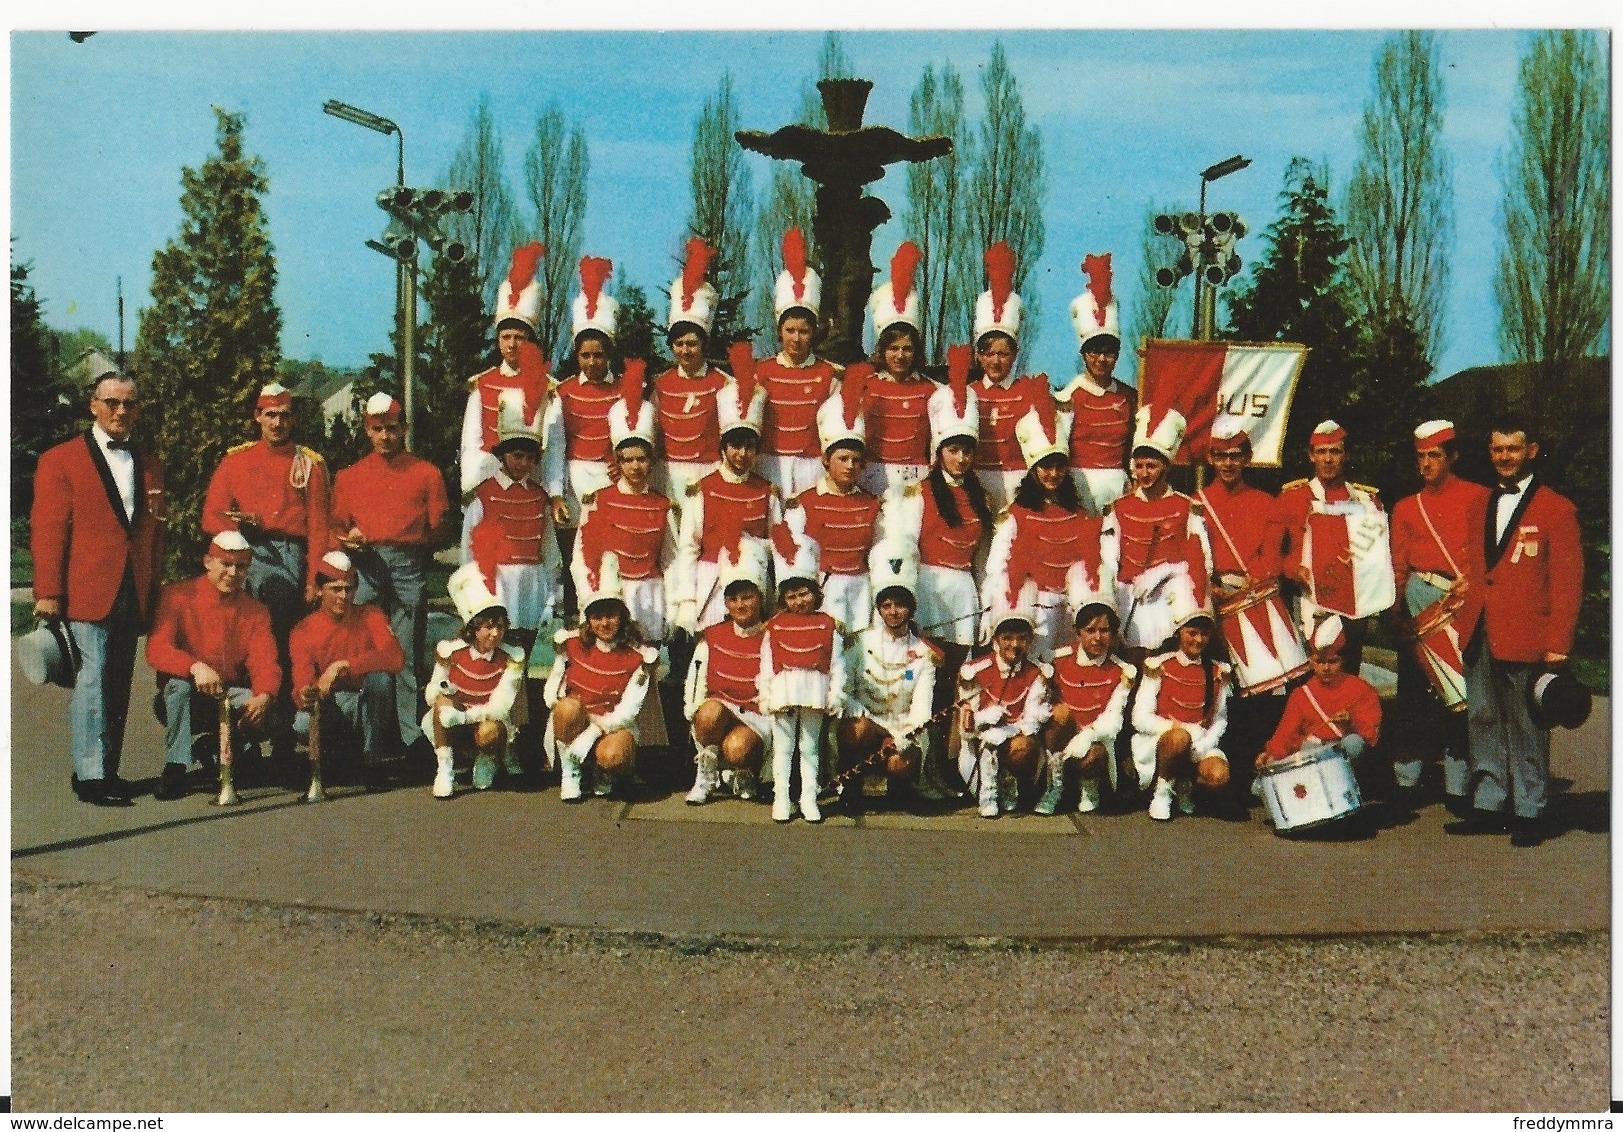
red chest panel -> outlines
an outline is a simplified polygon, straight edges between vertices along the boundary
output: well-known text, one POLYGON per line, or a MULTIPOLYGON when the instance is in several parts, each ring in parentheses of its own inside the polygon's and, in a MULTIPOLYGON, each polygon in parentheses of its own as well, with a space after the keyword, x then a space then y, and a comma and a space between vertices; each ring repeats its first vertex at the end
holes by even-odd
POLYGON ((948 526, 936 505, 934 493, 929 483, 921 485, 924 501, 919 544, 921 563, 950 569, 967 571, 971 569, 975 552, 983 535, 984 525, 970 505, 968 494, 964 487, 948 485, 957 509, 960 525, 956 527, 948 526))
POLYGON ((481 523, 494 523, 503 535, 503 548, 497 562, 501 564, 532 564, 541 562, 549 499, 547 492, 538 485, 518 481, 505 488, 493 476, 481 484, 476 493, 485 511, 481 523))
MULTIPOLYGON (((1166 660, 1160 668, 1161 681, 1156 704, 1156 715, 1182 722, 1204 725, 1206 708, 1204 669, 1199 662, 1188 663, 1180 652, 1166 660)), ((1221 676, 1214 671, 1212 696, 1215 702, 1221 676)))
POLYGON ((927 465, 931 462, 928 402, 936 386, 927 380, 905 381, 874 380, 867 384, 864 402, 868 445, 872 457, 880 463, 927 465))
POLYGON ((766 388, 767 396, 762 447, 763 452, 780 455, 819 458, 821 453, 815 418, 818 407, 833 393, 833 370, 831 364, 820 360, 813 365, 798 369, 786 367, 775 357, 756 363, 756 380, 766 388))
POLYGON ((1159 499, 1147 501, 1131 494, 1122 498, 1114 506, 1121 541, 1118 579, 1129 583, 1151 566, 1169 562, 1186 562, 1188 558, 1188 531, 1190 498, 1171 490, 1159 499))
POLYGON ((489 658, 478 658, 470 645, 465 645, 452 654, 447 662, 448 676, 453 689, 460 701, 468 706, 482 705, 490 699, 508 666, 510 659, 502 650, 494 650, 489 658))
POLYGON ((481 445, 484 451, 490 452, 498 442, 497 415, 499 398, 504 391, 523 388, 516 375, 511 377, 502 373, 500 367, 494 367, 477 377, 476 388, 481 410, 481 445))
POLYGON ((867 555, 875 536, 875 526, 880 508, 879 498, 859 490, 849 495, 824 494, 814 487, 800 494, 797 502, 806 511, 806 532, 819 543, 823 572, 843 574, 865 574, 867 570, 867 555))
POLYGON ((1104 711, 1116 689, 1121 685, 1123 671, 1113 660, 1096 666, 1079 664, 1074 653, 1056 659, 1053 668, 1057 699, 1072 710, 1077 726, 1085 726, 1093 722, 1104 711))
POLYGON ((1001 673, 997 662, 993 660, 975 673, 974 679, 979 689, 978 701, 975 706, 977 710, 983 710, 995 704, 1000 704, 1005 708, 1007 721, 1023 719, 1024 701, 1040 674, 1036 666, 1028 662, 1024 663, 1018 671, 1005 680, 1001 673))
POLYGON ((558 386, 557 394, 560 400, 564 426, 566 455, 569 459, 606 461, 612 451, 607 415, 614 402, 620 399, 622 380, 603 383, 585 382, 577 374, 558 386))
POLYGON ((1124 393, 1113 387, 1100 396, 1079 388, 1074 392, 1071 403, 1073 415, 1070 440, 1073 463, 1080 468, 1119 469, 1124 468, 1132 427, 1133 404, 1124 393))
POLYGON ((711 696, 738 707, 753 711, 759 711, 756 682, 761 662, 761 647, 766 635, 762 632, 742 636, 730 621, 710 627, 703 636, 709 650, 706 674, 707 690, 711 696))
POLYGON ((1053 593, 1064 592, 1066 574, 1072 563, 1083 561, 1092 577, 1098 577, 1101 564, 1100 535, 1103 521, 1082 511, 1071 513, 1053 504, 1046 504, 1041 511, 1033 511, 1021 505, 1013 505, 1010 510, 1017 527, 1010 553, 1009 576, 1011 587, 1017 589, 1027 575, 1036 580, 1039 589, 1053 593))
POLYGON ((628 685, 643 663, 642 655, 637 649, 623 648, 608 651, 586 645, 577 636, 569 639, 565 647, 568 663, 565 676, 566 694, 579 698, 589 714, 600 715, 611 710, 619 703, 628 685))
POLYGON ((703 500, 704 525, 700 535, 700 559, 707 562, 717 562, 722 549, 735 551, 743 534, 767 538, 771 486, 767 481, 753 474, 741 483, 728 482, 719 472, 712 472, 698 481, 703 500))
POLYGON ((668 496, 651 490, 640 494, 626 493, 612 486, 596 493, 591 521, 595 532, 601 525, 602 547, 617 552, 622 578, 635 580, 648 578, 660 574, 659 554, 664 544, 668 513, 671 506, 668 496))
POLYGON ((775 671, 798 669, 828 673, 831 667, 837 627, 831 615, 818 611, 810 614, 777 613, 769 622, 773 666, 775 671))
POLYGON ((974 385, 979 405, 980 423, 975 466, 984 469, 1004 471, 1023 471, 1025 467, 1019 444, 1015 438, 1015 426, 1029 407, 1027 394, 1023 381, 1013 381, 1007 387, 982 381, 974 385))
POLYGON ((720 458, 719 429, 716 395, 727 381, 718 370, 710 369, 700 378, 687 378, 674 368, 656 379, 654 386, 659 431, 663 439, 666 460, 689 462, 713 462, 720 458))

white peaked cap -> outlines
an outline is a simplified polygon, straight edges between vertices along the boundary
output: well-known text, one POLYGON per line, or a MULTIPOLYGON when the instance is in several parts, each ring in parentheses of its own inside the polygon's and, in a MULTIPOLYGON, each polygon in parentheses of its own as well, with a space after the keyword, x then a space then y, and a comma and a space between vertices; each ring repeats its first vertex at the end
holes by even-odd
POLYGON ((1170 463, 1181 445, 1186 429, 1186 423, 1182 415, 1174 409, 1167 408, 1151 428, 1151 418, 1156 406, 1140 405, 1135 415, 1135 426, 1131 449, 1147 447, 1159 453, 1170 463))
POLYGON ((251 550, 251 546, 241 532, 235 529, 222 531, 212 537, 210 546, 227 552, 238 553, 251 550))
POLYGON ((498 445, 503 442, 515 439, 531 439, 540 445, 542 413, 537 411, 533 420, 526 420, 526 401, 523 389, 509 389, 501 390, 498 396, 496 427, 498 445))
POLYGON ((1344 623, 1339 615, 1331 614, 1318 623, 1312 632, 1311 647, 1314 652, 1345 647, 1344 623))
POLYGON ((1456 434, 1454 423, 1443 418, 1422 423, 1413 431, 1417 449, 1440 447, 1448 441, 1454 439, 1456 434))
MULTIPOLYGON (((334 575, 342 575, 351 580, 355 577, 353 562, 347 554, 340 550, 332 550, 323 555, 320 560, 334 575)), ((318 569, 318 573, 326 573, 318 569)))
POLYGON ((544 248, 538 243, 531 243, 514 249, 508 275, 499 282, 494 323, 498 328, 503 321, 516 320, 527 326, 534 335, 538 330, 542 298, 540 274, 538 270, 539 260, 544 254, 544 248))
POLYGON ((399 413, 403 411, 400 402, 387 392, 380 391, 372 394, 364 404, 364 416, 369 417, 381 417, 399 413))
POLYGON ((1232 446, 1229 442, 1243 439, 1249 445, 1250 438, 1240 418, 1220 413, 1212 427, 1210 450, 1226 450, 1232 446))
POLYGON ((822 453, 826 453, 834 444, 847 440, 853 440, 866 446, 866 426, 864 414, 858 409, 853 422, 846 421, 845 402, 840 391, 836 392, 817 409, 816 420, 822 453))
POLYGON ((741 537, 735 552, 724 547, 719 554, 719 587, 724 594, 727 588, 735 582, 750 582, 756 585, 764 595, 768 592, 771 561, 770 543, 765 539, 746 534, 741 537))
POLYGON ((1061 427, 1056 412, 1052 436, 1048 431, 1042 416, 1036 408, 1031 408, 1016 422, 1015 437, 1020 447, 1025 466, 1029 470, 1042 460, 1056 454, 1069 456, 1069 431, 1061 427))
POLYGON ((886 588, 901 587, 916 597, 919 571, 919 555, 916 546, 910 541, 888 536, 875 543, 868 555, 870 591, 876 601, 880 593, 886 588))
POLYGON ((460 618, 465 623, 480 613, 494 607, 498 607, 502 604, 490 587, 478 563, 471 561, 460 567, 449 576, 447 583, 447 591, 460 618))

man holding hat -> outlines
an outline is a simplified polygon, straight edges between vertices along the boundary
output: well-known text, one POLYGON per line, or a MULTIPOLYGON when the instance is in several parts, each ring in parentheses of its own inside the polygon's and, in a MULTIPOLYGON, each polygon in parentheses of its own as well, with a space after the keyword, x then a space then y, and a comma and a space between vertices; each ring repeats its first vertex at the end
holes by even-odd
POLYGON ((1072 461, 1088 509, 1096 514, 1126 492, 1129 486, 1125 466, 1137 408, 1135 393, 1112 376, 1120 353, 1120 315, 1111 287, 1111 254, 1086 256, 1081 267, 1089 285, 1071 302, 1071 318, 1077 334, 1083 371, 1059 395, 1059 402, 1071 412, 1070 442, 1072 461))
POLYGON ((366 402, 363 421, 373 452, 336 475, 332 511, 332 537, 346 550, 358 574, 358 588, 347 597, 355 603, 374 603, 381 610, 405 659, 393 684, 400 743, 407 748, 421 738, 417 707, 428 668, 426 643, 427 603, 425 580, 429 557, 449 536, 450 509, 444 478, 437 467, 405 450, 402 405, 388 393, 377 392, 366 402))
POLYGON ((1420 783, 1423 751, 1443 751, 1444 788, 1452 810, 1463 812, 1468 785, 1464 647, 1475 632, 1484 590, 1483 546, 1489 489, 1452 474, 1459 447, 1453 423, 1444 419, 1422 423, 1413 431, 1421 491, 1397 501, 1391 516, 1391 548, 1394 583, 1401 600, 1392 609, 1392 621, 1415 646, 1399 650, 1397 710, 1406 725, 1394 731, 1403 738, 1394 753, 1394 778, 1399 791, 1413 791, 1420 783))
POLYGON ((89 401, 93 424, 87 432, 45 451, 37 465, 31 521, 35 615, 46 620, 64 620, 81 661, 69 703, 73 789, 82 801, 98 805, 128 805, 131 789, 118 774, 138 637, 151 622, 161 570, 165 504, 163 472, 151 454, 132 444, 132 435, 141 413, 136 382, 119 373, 108 373, 97 382, 89 401))
MULTIPOLYGON (((156 797, 163 801, 184 797, 195 735, 218 730, 221 706, 203 704, 204 698, 229 700, 229 710, 238 711, 243 729, 264 733, 273 719, 272 700, 284 681, 267 606, 244 591, 254 555, 248 541, 238 530, 217 533, 205 551, 203 576, 165 586, 146 648, 147 663, 157 672, 164 711, 166 760, 156 797)), ((222 782, 229 781, 229 768, 221 767, 222 782)))
MULTIPOLYGON (((766 393, 766 408, 761 422, 759 474, 776 488, 781 498, 790 498, 814 484, 822 473, 815 417, 818 407, 833 394, 842 368, 813 354, 820 310, 821 278, 807 263, 804 235, 798 227, 787 230, 782 243, 784 266, 775 283, 774 306, 781 349, 775 356, 757 362, 754 376, 766 393)), ((735 364, 734 380, 742 380, 735 364)))
MULTIPOLYGON (((296 735, 309 736, 312 723, 311 711, 321 702, 321 740, 345 731, 360 739, 362 774, 368 792, 387 789, 381 760, 392 739, 393 716, 397 709, 396 684, 406 659, 391 629, 390 620, 378 606, 353 601, 358 585, 357 568, 343 551, 329 551, 317 565, 320 607, 296 625, 290 640, 296 735)), ((319 748, 324 752, 332 750, 324 740, 319 748)))
POLYGON ((1540 446, 1524 419, 1512 415, 1493 424, 1488 449, 1499 482, 1488 505, 1484 539, 1486 573, 1482 628, 1467 650, 1467 685, 1472 817, 1444 827, 1450 833, 1502 832, 1509 816, 1514 846, 1529 847, 1542 843, 1549 774, 1549 732, 1536 724, 1530 710, 1530 694, 1550 671, 1563 671, 1570 655, 1583 595, 1583 558, 1574 504, 1539 481, 1533 467, 1540 446))

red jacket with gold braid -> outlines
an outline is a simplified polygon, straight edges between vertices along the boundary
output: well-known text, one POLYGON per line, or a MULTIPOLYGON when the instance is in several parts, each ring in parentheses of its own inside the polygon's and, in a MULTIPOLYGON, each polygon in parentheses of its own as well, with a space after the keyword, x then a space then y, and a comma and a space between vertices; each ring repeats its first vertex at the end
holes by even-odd
POLYGON ((740 482, 735 482, 716 469, 688 486, 688 494, 701 496, 703 525, 699 533, 699 560, 712 563, 717 562, 722 549, 735 553, 744 534, 767 538, 773 487, 768 481, 752 472, 740 482))
POLYGON ((1010 377, 1007 384, 994 383, 983 378, 972 385, 978 399, 980 418, 979 437, 975 454, 976 469, 999 471, 1025 471, 1023 455, 1015 436, 1015 426, 1031 405, 1032 396, 1052 396, 1045 384, 1032 376, 1010 377), (1039 390, 1034 383, 1043 385, 1039 390))
POLYGON ((796 496, 796 503, 804 509, 806 517, 805 533, 818 542, 821 552, 821 568, 826 573, 849 575, 866 575, 868 568, 867 558, 876 536, 876 528, 881 506, 881 499, 858 488, 846 495, 826 490, 826 479, 796 496))
POLYGON ((291 443, 274 450, 261 439, 230 448, 209 482, 199 522, 209 536, 240 527, 224 513, 231 509, 258 516, 257 529, 276 536, 307 541, 307 584, 314 585, 314 569, 328 544, 330 520, 329 478, 323 457, 312 449, 291 443), (294 486, 295 477, 305 478, 304 486, 294 486))
POLYGON ((1034 735, 1051 716, 1047 678, 1052 673, 1048 666, 1024 658, 1014 672, 1007 672, 995 653, 969 662, 960 671, 960 681, 972 696, 969 704, 978 735, 982 742, 998 746, 1017 734, 1034 735))
POLYGON ((618 377, 606 382, 588 382, 577 374, 559 384, 555 390, 560 402, 565 434, 565 453, 567 459, 607 463, 612 453, 607 416, 614 402, 620 399, 623 379, 618 377))
POLYGON ((1258 584, 1277 582, 1282 568, 1284 525, 1275 497, 1242 482, 1237 490, 1231 490, 1218 481, 1198 491, 1196 501, 1202 504, 1207 526, 1214 573, 1247 574, 1258 584))
POLYGON ((732 620, 711 626, 702 633, 702 641, 705 647, 704 668, 704 687, 697 690, 702 698, 715 698, 742 710, 759 712, 758 689, 762 644, 765 638, 764 626, 757 626, 753 633, 740 633, 732 620))
POLYGON ((1398 501, 1391 514, 1390 535, 1394 578, 1400 607, 1407 613, 1404 591, 1410 572, 1420 571, 1451 578, 1462 575, 1467 581, 1452 623, 1463 643, 1471 640, 1487 589, 1482 583, 1486 575, 1484 530, 1492 492, 1483 486, 1449 474, 1437 488, 1425 487, 1418 493, 1398 501))
POLYGON ((756 361, 755 380, 768 391, 760 450, 764 453, 787 456, 818 458, 822 455, 815 417, 818 407, 833 394, 836 372, 832 364, 819 358, 804 367, 796 368, 785 365, 779 356, 756 361))
POLYGON ((590 506, 582 525, 581 544, 590 545, 592 541, 584 533, 590 526, 601 550, 613 550, 618 555, 621 577, 627 580, 639 580, 660 576, 668 563, 660 561, 666 549, 672 504, 667 495, 652 490, 636 493, 624 490, 621 483, 617 482, 591 496, 590 506))
POLYGON ((268 609, 245 591, 225 596, 215 589, 206 575, 164 586, 146 649, 147 662, 161 675, 189 680, 192 666, 199 661, 214 669, 227 685, 241 686, 246 682, 254 695, 275 694, 281 685, 282 674, 268 609))
POLYGON ((498 364, 470 378, 468 382, 479 402, 481 429, 481 448, 487 452, 492 451, 498 442, 497 419, 498 404, 501 393, 510 389, 525 390, 526 386, 517 374, 506 374, 498 364))
POLYGON ((1102 394, 1094 394, 1080 382, 1074 384, 1070 405, 1072 413, 1070 446, 1073 465, 1080 468, 1120 470, 1124 468, 1133 426, 1135 398, 1131 390, 1113 379, 1102 394))
POLYGON ((927 409, 929 398, 937 387, 935 383, 923 378, 897 381, 882 376, 870 379, 866 384, 863 402, 869 457, 881 464, 928 466, 932 460, 929 419, 927 409))
POLYGON ((1143 676, 1133 710, 1133 726, 1140 735, 1158 736, 1172 725, 1181 724, 1197 729, 1192 749, 1196 758, 1202 758, 1216 750, 1227 727, 1227 704, 1229 693, 1229 665, 1211 660, 1211 696, 1206 696, 1206 672, 1201 658, 1190 659, 1180 649, 1145 660, 1143 676))
POLYGON ((935 494, 928 482, 907 485, 906 492, 921 492, 923 508, 918 541, 921 564, 966 572, 972 569, 974 558, 985 533, 985 525, 972 508, 965 486, 948 481, 946 485, 954 501, 960 522, 956 528, 947 524, 936 503, 935 494))
POLYGON ((1016 594, 1028 576, 1034 579, 1039 589, 1051 593, 1065 593, 1067 571, 1074 562, 1084 562, 1091 578, 1099 578, 1101 570, 1101 540, 1102 520, 1081 510, 1070 512, 1050 501, 1038 512, 1017 503, 1010 507, 1008 521, 1015 525, 1006 563, 988 561, 987 574, 989 579, 996 574, 1004 577, 1010 595, 1016 594))
POLYGON ((1146 499, 1139 490, 1134 490, 1109 506, 1107 513, 1114 521, 1119 556, 1116 575, 1119 582, 1128 585, 1151 567, 1166 563, 1182 563, 1187 565, 1197 605, 1206 604, 1210 577, 1209 552, 1202 525, 1196 521, 1204 509, 1188 496, 1172 489, 1155 500, 1146 499))
POLYGON ((676 366, 654 379, 653 395, 664 458, 671 461, 698 463, 711 463, 720 459, 720 441, 717 395, 729 379, 719 370, 709 367, 704 374, 696 378, 687 377, 676 366))
POLYGON ((290 632, 289 647, 293 688, 300 689, 312 686, 331 665, 341 660, 349 665, 334 683, 334 690, 358 691, 367 676, 375 672, 397 674, 404 668, 404 654, 390 627, 388 618, 378 606, 371 604, 351 605, 341 619, 319 609, 302 619, 290 632))
POLYGON ((799 615, 782 609, 769 620, 768 627, 771 632, 771 660, 775 672, 793 669, 826 673, 831 669, 836 647, 837 625, 832 615, 820 611, 799 615))
POLYGON ((513 482, 503 473, 481 482, 475 496, 482 506, 481 524, 494 524, 502 534, 502 548, 496 560, 498 564, 538 564, 542 562, 550 502, 544 487, 526 480, 513 482))
POLYGON ((582 642, 580 634, 574 633, 567 638, 561 649, 567 660, 563 690, 564 694, 578 698, 590 715, 600 716, 612 713, 619 704, 632 680, 647 662, 641 649, 625 647, 606 650, 582 642))
MULTIPOLYGON (((1313 513, 1315 479, 1302 479, 1285 484, 1278 501, 1286 532, 1285 570, 1293 576, 1302 568, 1305 537, 1310 525, 1312 529, 1312 553, 1311 574, 1314 580, 1313 601, 1325 609, 1350 615, 1356 608, 1356 593, 1346 516, 1313 513)), ((1325 503, 1343 503, 1359 497, 1370 510, 1381 511, 1382 507, 1374 487, 1344 482, 1323 489, 1325 503)))
POLYGON ((1337 675, 1330 686, 1315 678, 1291 691, 1279 724, 1264 748, 1270 760, 1283 759, 1299 751, 1310 739, 1331 743, 1350 733, 1360 735, 1370 746, 1378 742, 1382 713, 1379 698, 1373 687, 1356 675, 1344 672, 1337 675), (1323 710, 1323 715, 1314 706, 1308 690, 1323 710))

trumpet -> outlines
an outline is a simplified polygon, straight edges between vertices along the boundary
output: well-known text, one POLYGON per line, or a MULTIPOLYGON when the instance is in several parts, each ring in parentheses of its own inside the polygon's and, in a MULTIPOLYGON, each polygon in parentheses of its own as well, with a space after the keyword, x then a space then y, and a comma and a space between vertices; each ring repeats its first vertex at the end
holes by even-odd
POLYGON ((326 800, 321 777, 321 714, 322 700, 318 692, 309 710, 310 724, 308 743, 308 753, 310 768, 310 782, 305 801, 310 802, 321 802, 326 800))
POLYGON ((223 689, 219 699, 220 716, 219 721, 219 767, 220 789, 216 804, 222 806, 239 804, 240 800, 234 785, 234 747, 232 733, 231 708, 228 689, 223 689))

